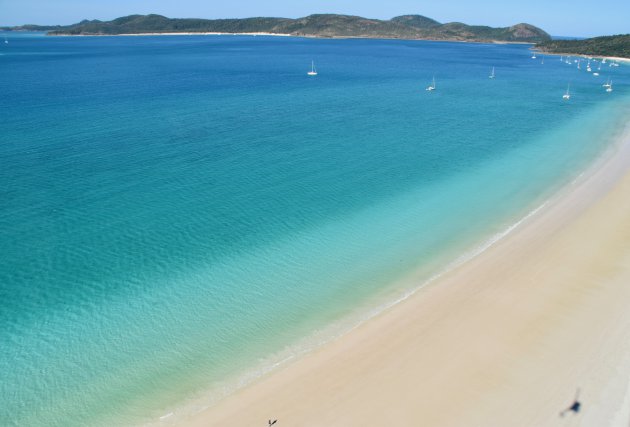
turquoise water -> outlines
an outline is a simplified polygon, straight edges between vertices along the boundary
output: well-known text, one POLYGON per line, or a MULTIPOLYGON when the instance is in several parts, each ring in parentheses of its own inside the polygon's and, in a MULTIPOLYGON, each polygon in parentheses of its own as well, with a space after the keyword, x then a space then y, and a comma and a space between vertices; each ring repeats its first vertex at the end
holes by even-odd
POLYGON ((455 258, 517 220, 574 177, 611 143, 628 114, 629 68, 603 68, 599 78, 549 57, 532 61, 527 46, 364 40, 319 40, 275 37, 201 36, 51 38, 38 35, 9 35, 9 43, 0 45, 0 236, 0 425, 130 425, 154 420, 192 400, 211 401, 244 373, 264 367, 299 349, 306 337, 373 308, 391 296, 414 288, 455 258), (612 75, 615 91, 607 95, 600 85, 612 75), (423 89, 435 74, 438 90, 430 94, 423 89), (573 85, 571 102, 561 100, 568 81, 573 85), (305 76, 313 58, 320 75, 305 76), (415 270, 414 282, 398 281, 415 270), (497 79, 486 77, 495 65, 497 79))

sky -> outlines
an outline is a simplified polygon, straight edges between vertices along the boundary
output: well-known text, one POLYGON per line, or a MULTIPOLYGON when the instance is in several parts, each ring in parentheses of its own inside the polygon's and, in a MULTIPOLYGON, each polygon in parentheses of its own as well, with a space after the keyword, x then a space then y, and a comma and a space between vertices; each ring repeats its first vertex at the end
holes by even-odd
POLYGON ((162 0, 0 0, 0 27, 27 24, 51 25, 56 24, 66 25, 86 19, 108 20, 127 15, 155 13, 174 18, 240 18, 258 16, 267 16, 296 18, 315 13, 335 13, 357 15, 370 18, 387 19, 404 14, 419 14, 444 22, 460 21, 469 24, 496 26, 508 26, 522 22, 533 24, 556 36, 592 37, 590 36, 630 33, 630 0, 516 0, 339 0, 162 0))

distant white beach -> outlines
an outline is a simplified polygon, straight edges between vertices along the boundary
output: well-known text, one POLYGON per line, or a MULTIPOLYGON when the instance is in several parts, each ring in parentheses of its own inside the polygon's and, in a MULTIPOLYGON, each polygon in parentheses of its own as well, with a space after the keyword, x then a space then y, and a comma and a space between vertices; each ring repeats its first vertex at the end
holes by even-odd
POLYGON ((249 33, 237 33, 215 32, 171 32, 167 33, 135 33, 113 34, 67 34, 53 35, 56 36, 75 36, 90 37, 113 36, 175 36, 206 35, 229 35, 252 36, 268 36, 289 37, 294 36, 290 34, 272 33, 259 32, 249 33))

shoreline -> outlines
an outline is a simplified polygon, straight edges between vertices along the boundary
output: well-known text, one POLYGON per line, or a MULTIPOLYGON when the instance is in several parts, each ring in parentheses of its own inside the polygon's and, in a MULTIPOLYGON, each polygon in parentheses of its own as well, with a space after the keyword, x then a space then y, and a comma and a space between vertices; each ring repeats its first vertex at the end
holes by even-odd
MULTIPOLYGON (((264 412, 284 422, 314 425, 317 413, 329 420, 327 425, 353 425, 370 420, 379 420, 379 414, 373 414, 373 408, 381 407, 382 415, 389 415, 380 421, 390 420, 392 415, 374 399, 381 394, 378 389, 382 384, 378 379, 385 372, 396 378, 389 396, 395 402, 404 401, 406 372, 413 376, 430 375, 426 368, 441 360, 440 355, 433 352, 423 356, 433 362, 426 366, 413 363, 409 366, 389 372, 388 364, 400 354, 424 353, 419 349, 420 344, 407 343, 410 334, 424 336, 430 343, 457 346, 458 340, 464 340, 474 347, 476 341, 473 334, 444 342, 435 336, 439 331, 455 334, 449 329, 432 329, 422 326, 422 320, 432 319, 450 324, 447 312, 461 310, 462 296, 453 290, 478 277, 480 272, 486 275, 505 263, 518 267, 510 255, 553 241, 559 230, 575 225, 585 213, 600 206, 600 201, 621 185, 630 186, 630 165, 614 153, 630 151, 630 135, 627 125, 620 143, 609 149, 567 188, 563 190, 550 201, 523 218, 507 236, 489 245, 486 251, 472 256, 431 283, 340 337, 259 379, 184 422, 188 425, 212 425, 223 422, 229 425, 247 425, 258 422, 264 412), (365 405, 356 405, 355 394, 366 395, 365 405), (400 330, 400 326, 412 329, 397 336, 391 330, 400 330), (342 400, 332 403, 326 390, 336 390, 333 398, 342 400), (253 409, 246 414, 238 409, 246 406, 253 409), (553 232, 548 236, 540 236, 544 230, 553 232), (393 353, 383 350, 391 347, 398 349, 393 353), (352 368, 356 365, 366 368, 358 371, 352 368), (296 384, 306 384, 310 387, 299 388, 296 384), (433 307, 436 301, 443 311, 433 307), (503 252, 506 246, 509 250, 507 256, 503 252), (568 218, 569 226, 562 225, 568 218), (315 399, 311 405, 306 402, 315 399)), ((429 408, 414 414, 407 413, 401 423, 426 419, 429 408)), ((496 282, 477 283, 475 292, 480 293, 496 290, 496 282)), ((431 425, 450 425, 433 412, 447 412, 448 407, 439 406, 440 410, 432 410, 434 419, 431 425)), ((558 261, 559 267, 552 264, 545 267, 566 273, 567 265, 558 261)), ((472 324, 487 316, 468 312, 472 324)), ((533 425, 546 425, 547 420, 537 420, 533 425)), ((493 419, 488 417, 482 425, 492 425, 493 419)), ((539 412, 539 408, 530 408, 533 416, 539 412)), ((473 298, 468 289, 460 289, 473 298)), ((529 254, 536 256, 536 251, 528 250, 529 254)), ((497 402, 505 400, 498 395, 497 402)), ((524 397, 515 392, 517 399, 524 397)), ((462 363, 455 358, 452 363, 462 363)), ((596 221, 593 226, 603 225, 596 221)), ((490 352, 487 357, 497 356, 490 352)), ((485 393, 481 400, 487 400, 485 393)), ((553 316, 552 312, 543 316, 553 316)))
POLYGON ((566 53, 558 52, 560 53, 553 52, 553 53, 533 48, 533 50, 540 54, 552 56, 572 56, 584 58, 598 58, 620 62, 630 64, 630 58, 598 55, 590 55, 570 53, 566 53))
POLYGON ((106 37, 129 36, 174 36, 209 35, 232 36, 264 36, 285 37, 304 38, 323 39, 340 40, 355 39, 378 40, 426 41, 439 42, 473 43, 482 44, 503 44, 526 45, 533 45, 536 43, 521 41, 479 40, 436 39, 432 39, 422 38, 418 39, 412 38, 353 36, 329 36, 307 35, 301 35, 282 33, 252 32, 233 33, 223 32, 177 32, 161 33, 136 33, 114 34, 45 34, 46 36, 55 37, 106 37))
POLYGON ((290 37, 296 37, 290 34, 257 32, 249 33, 233 33, 211 32, 179 32, 161 33, 135 33, 113 34, 45 34, 46 36, 57 37, 105 37, 128 36, 176 36, 180 35, 184 36, 197 35, 237 35, 244 36, 242 35, 255 36, 267 36, 290 37))
POLYGON ((386 282, 388 288, 369 303, 354 307, 352 311, 341 318, 318 329, 311 334, 303 336, 275 353, 260 358, 258 363, 250 366, 189 398, 172 405, 162 406, 163 412, 153 412, 151 419, 142 425, 146 427, 156 425, 165 425, 155 420, 169 419, 168 425, 188 425, 185 421, 201 412, 212 409, 215 405, 257 382, 286 368, 312 353, 343 339, 346 335, 389 310, 395 310, 397 306, 448 274, 479 256, 521 227, 525 223, 545 209, 562 193, 577 182, 612 156, 625 125, 623 121, 615 123, 613 136, 608 138, 605 145, 560 182, 553 181, 546 191, 521 210, 506 218, 492 232, 481 235, 475 240, 444 257, 430 270, 425 269, 423 263, 407 270, 401 276, 386 282))

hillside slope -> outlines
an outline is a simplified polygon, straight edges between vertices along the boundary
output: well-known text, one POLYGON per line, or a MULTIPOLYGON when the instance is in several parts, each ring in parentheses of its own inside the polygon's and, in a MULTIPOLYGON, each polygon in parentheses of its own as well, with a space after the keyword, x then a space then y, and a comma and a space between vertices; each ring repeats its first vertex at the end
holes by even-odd
POLYGON ((240 19, 172 19, 159 15, 132 15, 115 19, 111 21, 86 20, 73 25, 57 27, 48 33, 52 35, 104 35, 158 33, 216 32, 221 33, 268 33, 315 37, 354 37, 377 38, 421 39, 468 41, 535 42, 550 40, 550 36, 544 31, 529 24, 518 24, 510 27, 498 28, 483 26, 472 26, 461 23, 450 23, 444 24, 420 15, 406 15, 387 20, 370 19, 356 16, 329 14, 318 14, 296 19, 263 17, 240 19))
POLYGON ((537 44, 536 47, 542 51, 552 53, 563 53, 585 55, 619 57, 630 58, 630 34, 618 35, 597 37, 581 40, 550 40, 537 44))

